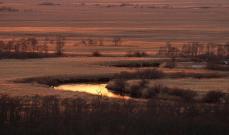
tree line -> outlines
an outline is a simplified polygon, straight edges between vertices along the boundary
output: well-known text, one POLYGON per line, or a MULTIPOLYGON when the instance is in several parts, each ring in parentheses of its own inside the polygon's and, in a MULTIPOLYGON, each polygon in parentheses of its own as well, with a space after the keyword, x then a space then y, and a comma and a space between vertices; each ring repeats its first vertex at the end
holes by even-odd
MULTIPOLYGON (((21 54, 27 54, 25 53, 32 54, 43 54, 48 55, 49 53, 49 44, 52 42, 47 38, 46 37, 43 41, 39 41, 37 38, 33 37, 31 37, 27 38, 13 39, 6 41, 0 40, 0 54, 16 54, 14 55, 21 54)), ((65 42, 65 38, 60 36, 59 35, 56 39, 55 43, 54 43, 56 46, 55 54, 58 56, 62 55, 64 52, 63 47, 64 49, 65 42)))
POLYGON ((174 46, 169 42, 168 41, 164 47, 160 47, 158 53, 159 56, 164 56, 175 57, 179 56, 184 57, 196 57, 200 56, 213 57, 213 56, 218 57, 229 57, 229 42, 224 44, 207 43, 205 44, 198 42, 191 42, 184 44, 180 47, 176 47, 174 46))

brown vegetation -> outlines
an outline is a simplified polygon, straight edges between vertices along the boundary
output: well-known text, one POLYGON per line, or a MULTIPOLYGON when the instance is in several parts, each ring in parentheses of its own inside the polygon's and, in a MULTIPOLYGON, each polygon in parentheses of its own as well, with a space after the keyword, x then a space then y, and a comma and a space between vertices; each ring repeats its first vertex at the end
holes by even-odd
POLYGON ((150 67, 159 67, 161 63, 161 62, 146 60, 142 61, 124 61, 114 62, 110 64, 109 65, 109 66, 120 67, 124 67, 135 68, 150 67))
POLYGON ((220 91, 211 91, 207 92, 205 96, 203 98, 203 102, 212 103, 219 103, 223 101, 224 99, 225 101, 226 94, 220 91))
POLYGON ((50 86, 57 86, 62 84, 75 83, 94 83, 99 82, 99 83, 103 82, 107 82, 112 78, 113 74, 103 74, 105 75, 89 76, 50 76, 42 77, 28 78, 16 80, 13 82, 20 83, 35 83, 44 84, 50 86))
POLYGON ((128 134, 138 135, 143 134, 156 134, 165 135, 169 134, 184 135, 194 135, 198 134, 205 135, 214 135, 216 134, 225 135, 229 132, 228 128, 229 117, 228 119, 229 108, 228 104, 222 105, 217 105, 199 104, 187 102, 170 102, 151 100, 146 103, 138 103, 131 101, 115 102, 108 102, 100 98, 94 100, 90 102, 85 101, 84 99, 76 98, 72 98, 62 99, 55 96, 39 97, 41 96, 23 97, 10 97, 6 95, 0 95, 0 135, 12 135, 16 134, 21 135, 34 135, 65 134, 79 134, 85 135, 94 134, 98 135, 105 134, 117 134, 121 135, 128 134))
POLYGON ((144 98, 148 99, 155 98, 155 97, 162 98, 170 96, 174 96, 179 98, 184 101, 191 102, 189 101, 194 101, 195 97, 197 96, 197 92, 191 90, 187 90, 178 88, 169 88, 160 84, 154 84, 154 86, 149 86, 149 84, 148 80, 141 80, 132 84, 133 83, 128 83, 127 81, 115 79, 109 82, 108 83, 106 87, 108 89, 114 92, 116 92, 122 95, 127 95, 131 97, 138 98, 144 98))
POLYGON ((157 79, 162 78, 164 77, 164 73, 158 70, 154 69, 147 69, 143 70, 138 70, 134 72, 127 72, 125 71, 115 75, 113 78, 128 79, 157 79))
POLYGON ((214 70, 225 71, 229 71, 229 65, 228 64, 224 64, 223 61, 223 59, 210 59, 209 61, 208 59, 207 66, 206 68, 210 70, 214 70))
POLYGON ((215 73, 193 73, 179 72, 169 73, 165 73, 162 71, 155 69, 141 69, 143 70, 138 70, 130 72, 125 71, 118 73, 120 74, 115 74, 113 78, 128 79, 153 79, 170 78, 195 78, 199 79, 206 78, 221 78, 226 76, 225 74, 215 73))

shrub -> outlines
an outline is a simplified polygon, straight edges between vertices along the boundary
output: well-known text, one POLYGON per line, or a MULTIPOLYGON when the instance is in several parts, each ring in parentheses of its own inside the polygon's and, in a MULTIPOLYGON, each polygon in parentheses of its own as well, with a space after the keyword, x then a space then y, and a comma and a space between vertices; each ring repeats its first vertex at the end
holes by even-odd
POLYGON ((207 66, 206 68, 210 70, 215 70, 228 71, 229 70, 229 66, 225 65, 221 65, 217 63, 213 62, 209 62, 208 61, 207 66))
POLYGON ((175 68, 176 67, 176 63, 172 61, 168 62, 166 62, 163 67, 168 68, 175 68))
POLYGON ((135 98, 150 98, 155 96, 157 92, 156 93, 155 89, 152 89, 148 87, 148 83, 150 83, 146 80, 141 80, 136 83, 131 83, 133 84, 128 83, 125 81, 117 79, 111 81, 107 84, 106 88, 115 92, 119 92, 117 93, 128 95, 135 98))
POLYGON ((148 88, 143 88, 142 91, 141 95, 142 93, 142 98, 152 98, 158 95, 158 91, 156 89, 148 88))
POLYGON ((228 104, 229 104, 229 95, 226 95, 225 98, 225 103, 228 104))
POLYGON ((155 96, 156 95, 161 93, 162 94, 168 93, 168 88, 165 86, 161 84, 153 84, 155 85, 149 88, 154 94, 155 92, 155 96))
POLYGON ((138 81, 137 83, 131 84, 126 85, 126 87, 125 92, 132 97, 139 98, 151 98, 157 95, 158 94, 157 90, 153 88, 148 86, 149 83, 148 80, 143 80, 145 79, 138 81))
POLYGON ((130 95, 131 97, 140 98, 142 97, 142 89, 144 88, 139 85, 132 85, 130 88, 130 95))
POLYGON ((106 84, 106 88, 115 92, 121 93, 122 94, 125 88, 126 82, 124 80, 120 79, 116 79, 109 81, 107 85, 106 84))
POLYGON ((197 96, 197 92, 191 90, 187 90, 176 88, 169 88, 165 86, 164 86, 161 84, 154 84, 154 86, 150 87, 144 87, 144 89, 142 91, 142 97, 147 98, 151 98, 156 96, 160 94, 163 95, 165 95, 176 96, 180 98, 184 101, 190 102, 188 101, 194 101, 195 96, 197 96))
POLYGON ((131 84, 124 81, 120 79, 116 79, 109 82, 106 87, 107 88, 115 92, 117 92, 121 94, 130 95, 131 97, 138 98, 152 98, 158 95, 158 94, 165 95, 175 96, 181 98, 182 100, 187 102, 194 101, 194 99, 197 95, 197 92, 190 90, 181 89, 177 88, 169 88, 160 84, 154 84, 154 86, 149 87, 149 82, 146 80, 141 80, 137 83, 133 83, 131 84))
POLYGON ((197 97, 197 92, 196 91, 188 90, 181 89, 177 88, 172 88, 174 89, 169 90, 169 94, 172 95, 180 97, 183 101, 193 101, 195 97, 196 95, 197 97))
POLYGON ((140 77, 138 78, 147 79, 155 79, 162 78, 164 74, 162 72, 155 69, 148 69, 144 70, 140 70, 136 72, 136 76, 140 77))
POLYGON ((210 91, 203 97, 203 101, 207 103, 220 103, 225 96, 225 93, 224 93, 220 91, 210 91))
POLYGON ((148 81, 144 80, 141 80, 135 83, 126 83, 125 86, 125 91, 124 89, 125 94, 130 95, 132 97, 137 98, 141 98, 142 96, 142 90, 148 86, 145 85, 148 85, 148 81))
POLYGON ((148 56, 148 54, 142 51, 134 51, 136 52, 131 52, 127 53, 127 55, 125 56, 130 57, 144 57, 148 56))
POLYGON ((99 51, 95 51, 92 53, 92 56, 97 57, 103 56, 102 55, 99 51))

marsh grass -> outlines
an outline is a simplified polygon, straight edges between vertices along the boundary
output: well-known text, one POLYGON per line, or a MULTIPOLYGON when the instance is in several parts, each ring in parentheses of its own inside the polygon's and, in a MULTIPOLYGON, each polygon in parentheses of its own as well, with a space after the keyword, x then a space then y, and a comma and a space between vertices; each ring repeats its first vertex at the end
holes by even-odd
POLYGON ((160 98, 168 98, 169 100, 169 97, 176 97, 181 100, 187 102, 192 102, 196 101, 195 98, 197 97, 198 93, 195 91, 186 89, 176 88, 170 88, 161 84, 155 84, 152 86, 149 85, 149 81, 143 79, 133 83, 128 82, 124 80, 120 80, 116 79, 108 82, 106 88, 114 92, 119 93, 123 95, 127 95, 134 98, 143 98, 147 99, 160 98))
POLYGON ((164 77, 164 73, 161 71, 154 69, 146 69, 142 70, 137 70, 133 72, 129 72, 123 71, 125 72, 120 72, 120 73, 115 75, 114 78, 115 78, 119 79, 117 78, 132 79, 157 79, 162 78, 164 77))
POLYGON ((92 76, 94 75, 88 76, 52 76, 40 77, 30 78, 14 80, 14 82, 19 83, 37 83, 46 85, 51 86, 57 86, 63 84, 80 83, 96 83, 107 82, 112 78, 113 74, 103 74, 105 75, 100 75, 92 76))
POLYGON ((203 98, 203 102, 212 103, 219 103, 223 101, 225 102, 226 100, 226 94, 220 91, 210 91, 208 92, 207 92, 203 98))
POLYGON ((229 71, 229 65, 224 65, 216 63, 219 61, 215 62, 209 62, 207 63, 207 67, 206 68, 210 70, 214 70, 223 71, 229 71))
POLYGON ((226 76, 225 74, 215 73, 191 73, 181 72, 177 72, 175 73, 168 73, 166 74, 167 78, 193 78, 200 79, 209 78, 207 79, 214 78, 222 78, 226 76))
POLYGON ((109 66, 120 67, 136 68, 151 67, 159 67, 161 63, 156 61, 148 61, 144 60, 146 61, 125 61, 117 62, 109 64, 109 66))

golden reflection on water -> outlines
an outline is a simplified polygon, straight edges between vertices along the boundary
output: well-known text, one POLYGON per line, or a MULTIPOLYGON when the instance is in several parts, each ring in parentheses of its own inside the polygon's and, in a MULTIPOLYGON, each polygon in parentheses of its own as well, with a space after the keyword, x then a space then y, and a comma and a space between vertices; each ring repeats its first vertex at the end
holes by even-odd
POLYGON ((106 84, 72 84, 68 85, 61 85, 53 88, 57 90, 72 91, 83 92, 95 95, 99 95, 108 97, 117 98, 122 98, 129 99, 129 97, 127 96, 121 96, 117 94, 111 92, 106 88, 106 84))

